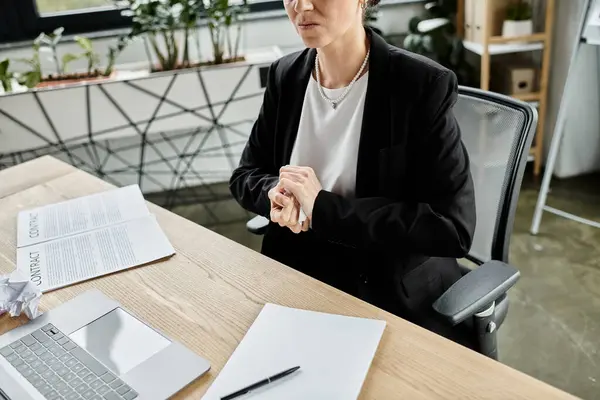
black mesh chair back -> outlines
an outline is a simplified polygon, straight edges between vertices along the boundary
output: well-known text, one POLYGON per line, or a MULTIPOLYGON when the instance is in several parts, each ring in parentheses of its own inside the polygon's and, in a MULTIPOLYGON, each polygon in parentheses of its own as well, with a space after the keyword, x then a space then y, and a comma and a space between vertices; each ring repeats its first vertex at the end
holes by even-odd
POLYGON ((519 270, 508 263, 509 244, 522 180, 537 122, 537 112, 531 105, 507 96, 468 87, 459 87, 459 96, 453 111, 461 130, 462 140, 468 151, 475 190, 477 222, 474 238, 468 258, 479 266, 474 269, 463 267, 463 277, 453 285, 433 303, 433 308, 458 329, 467 329, 472 336, 475 349, 491 358, 498 359, 497 333, 508 312, 508 299, 507 292, 519 279, 519 270))
POLYGON ((478 264, 493 260, 508 262, 508 252, 517 202, 521 184, 537 122, 537 112, 531 105, 506 96, 467 87, 459 87, 459 96, 454 112, 460 126, 462 138, 470 157, 472 177, 474 181, 477 213, 477 222, 474 240, 469 256, 470 260, 478 264))

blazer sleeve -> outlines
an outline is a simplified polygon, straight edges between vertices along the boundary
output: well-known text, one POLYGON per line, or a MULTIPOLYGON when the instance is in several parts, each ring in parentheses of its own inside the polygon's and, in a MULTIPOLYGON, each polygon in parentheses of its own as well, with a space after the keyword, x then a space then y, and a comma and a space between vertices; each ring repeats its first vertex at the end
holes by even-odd
POLYGON ((274 141, 277 107, 278 90, 275 77, 277 61, 270 66, 262 105, 257 119, 254 124, 248 140, 242 153, 238 167, 234 170, 229 182, 230 191, 239 204, 245 209, 256 214, 268 217, 270 213, 270 202, 268 198, 268 191, 278 183, 279 172, 274 163, 274 141))
POLYGON ((411 166, 411 170, 418 171, 417 184, 414 188, 402 188, 402 190, 417 190, 414 202, 398 202, 389 198, 377 197, 350 199, 323 190, 318 194, 313 208, 312 229, 318 236, 353 247, 377 249, 381 251, 402 251, 440 257, 464 257, 471 248, 476 220, 474 190, 467 152, 461 140, 460 129, 452 111, 458 95, 456 75, 450 71, 445 71, 431 81, 422 101, 418 105, 421 110, 423 132, 413 132, 416 138, 408 152, 418 156, 410 158, 416 165, 411 166))

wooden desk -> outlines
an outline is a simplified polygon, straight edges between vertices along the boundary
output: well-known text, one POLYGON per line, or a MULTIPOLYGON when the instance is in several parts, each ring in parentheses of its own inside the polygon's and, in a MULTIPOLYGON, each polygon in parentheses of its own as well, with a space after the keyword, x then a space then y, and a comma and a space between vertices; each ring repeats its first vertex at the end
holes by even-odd
MULTIPOLYGON (((213 366, 210 372, 187 387, 176 398, 199 399, 219 372, 265 303, 270 302, 287 306, 333 313, 386 320, 388 324, 361 394, 361 399, 512 399, 567 399, 571 396, 508 367, 473 352, 299 273, 204 228, 156 206, 148 204, 178 253, 168 261, 123 272, 45 294, 40 305, 42 311, 55 307, 94 286, 120 302, 148 323, 170 335, 209 360, 213 366)), ((0 274, 13 271, 16 260, 16 217, 17 211, 110 189, 111 185, 49 157, 45 157, 0 172, 0 274)), ((26 318, 12 319, 0 316, 0 334, 23 322, 26 318)))

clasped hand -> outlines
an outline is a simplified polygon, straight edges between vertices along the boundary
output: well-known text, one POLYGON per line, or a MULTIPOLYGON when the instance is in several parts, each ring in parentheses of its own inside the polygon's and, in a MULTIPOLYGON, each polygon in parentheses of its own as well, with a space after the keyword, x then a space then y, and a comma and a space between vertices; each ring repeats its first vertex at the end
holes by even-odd
POLYGON ((312 168, 308 167, 286 166, 280 169, 279 183, 269 191, 268 195, 271 205, 270 217, 272 221, 283 227, 287 226, 292 232, 297 233, 308 230, 312 216, 313 209, 316 198, 322 187, 312 168), (303 223, 299 223, 300 209, 302 209, 307 217, 303 223))

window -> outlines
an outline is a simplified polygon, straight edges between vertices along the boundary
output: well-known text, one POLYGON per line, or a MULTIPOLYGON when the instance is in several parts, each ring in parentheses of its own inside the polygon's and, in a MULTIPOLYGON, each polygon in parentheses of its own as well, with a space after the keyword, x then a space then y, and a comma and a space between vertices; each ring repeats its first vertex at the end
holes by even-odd
MULTIPOLYGON (((17 41, 32 40, 42 32, 49 33, 59 27, 65 27, 65 35, 82 34, 98 31, 108 31, 116 29, 125 28, 130 25, 131 21, 128 17, 122 16, 120 11, 115 8, 113 0, 0 0, 0 43, 4 43, 17 41)), ((256 12, 283 9, 283 0, 249 0, 250 12, 256 12)))
POLYGON ((77 11, 92 10, 100 8, 113 8, 112 4, 106 0, 36 0, 38 13, 43 16, 50 13, 70 11, 77 11))

